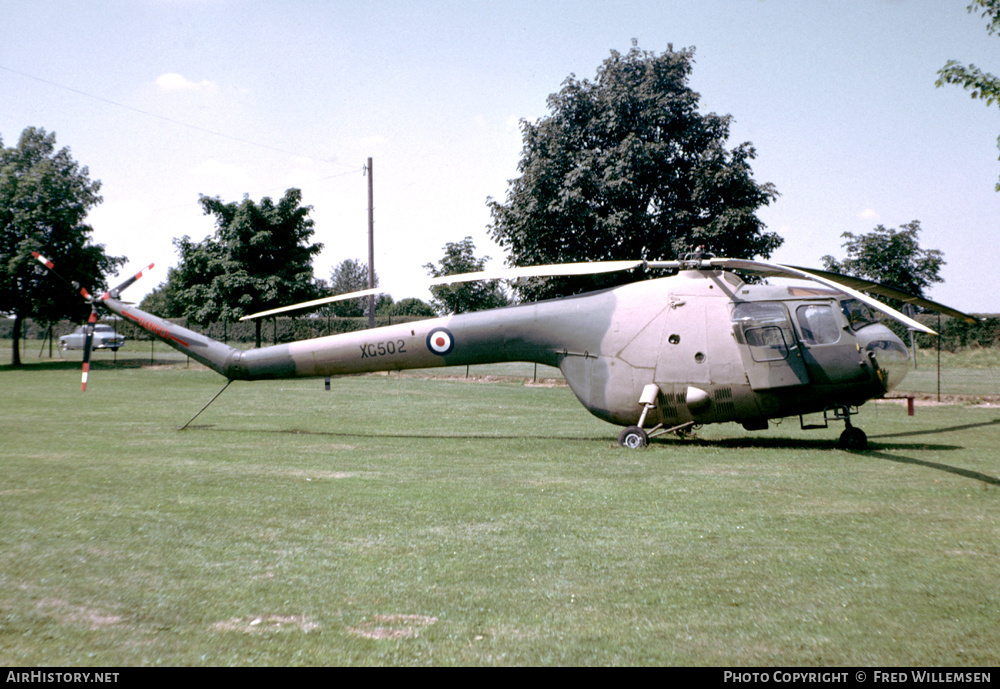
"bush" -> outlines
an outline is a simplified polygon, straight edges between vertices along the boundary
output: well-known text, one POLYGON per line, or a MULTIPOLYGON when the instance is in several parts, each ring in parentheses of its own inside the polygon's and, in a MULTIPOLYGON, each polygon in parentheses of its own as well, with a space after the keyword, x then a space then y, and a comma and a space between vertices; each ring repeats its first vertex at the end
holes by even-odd
MULTIPOLYGON (((281 317, 265 321, 262 331, 263 344, 281 343, 367 329, 368 317, 348 318, 301 318, 281 317)), ((184 319, 173 318, 166 320, 189 328, 218 341, 237 343, 253 343, 255 339, 255 327, 252 322, 214 323, 204 327, 186 324, 184 319)), ((151 335, 133 324, 119 319, 102 319, 98 322, 113 326, 131 341, 150 341, 151 335)), ((28 319, 24 323, 22 334, 23 340, 41 340, 48 336, 48 326, 28 319)), ((421 319, 414 316, 378 316, 376 320, 376 327, 421 319)), ((72 332, 78 325, 68 321, 61 321, 53 325, 54 339, 72 332)), ((13 330, 13 319, 0 319, 0 339, 11 339, 13 330)))
MULTIPOLYGON (((953 352, 971 348, 987 348, 1000 347, 1000 317, 995 315, 981 316, 982 320, 972 324, 954 318, 942 316, 939 321, 936 314, 923 314, 918 316, 918 321, 939 332, 941 350, 953 352)), ((938 337, 924 334, 917 334, 917 343, 920 348, 929 349, 938 347, 938 337)), ((908 334, 903 339, 908 342, 908 334)))

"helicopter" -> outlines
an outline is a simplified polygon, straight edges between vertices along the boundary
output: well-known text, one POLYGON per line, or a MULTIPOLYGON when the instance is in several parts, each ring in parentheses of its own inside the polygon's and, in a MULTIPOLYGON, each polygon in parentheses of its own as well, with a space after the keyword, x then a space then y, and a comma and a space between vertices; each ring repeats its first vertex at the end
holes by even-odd
MULTIPOLYGON (((874 315, 877 311, 917 331, 936 334, 933 330, 861 291, 892 298, 975 323, 975 318, 945 306, 868 280, 821 271, 750 260, 719 258, 699 250, 674 261, 614 261, 526 267, 448 276, 430 281, 430 285, 480 280, 591 274, 644 268, 677 271, 672 275, 561 298, 435 318, 245 350, 237 349, 148 313, 120 300, 120 293, 142 275, 144 270, 97 298, 81 291, 92 304, 91 333, 98 304, 232 381, 314 377, 506 362, 529 362, 558 367, 580 403, 594 416, 622 428, 617 444, 631 449, 646 448, 651 438, 671 433, 683 436, 703 424, 737 422, 750 431, 767 429, 770 420, 799 416, 802 428, 827 428, 832 420, 845 422, 837 446, 850 450, 867 449, 867 435, 850 420, 864 402, 882 397, 901 382, 909 369, 909 351, 902 341, 874 315), (741 275, 793 278, 810 282, 785 285, 748 282, 741 275), (823 413, 823 424, 806 424, 805 415, 823 413)), ((248 315, 244 320, 315 307, 329 302, 375 294, 371 288, 248 315)), ((90 351, 89 338, 84 354, 84 390, 90 351)), ((40 263, 53 270, 52 262, 34 251, 40 263)))

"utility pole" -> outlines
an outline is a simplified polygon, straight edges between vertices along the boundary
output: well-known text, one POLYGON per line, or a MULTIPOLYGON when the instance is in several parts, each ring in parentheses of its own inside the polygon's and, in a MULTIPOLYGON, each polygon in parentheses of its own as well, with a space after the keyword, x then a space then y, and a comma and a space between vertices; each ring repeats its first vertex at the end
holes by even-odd
MULTIPOLYGON (((367 160, 368 192, 368 288, 372 290, 375 286, 374 251, 374 230, 373 207, 373 182, 372 159, 370 156, 367 160)), ((371 293, 368 297, 368 312, 369 328, 375 328, 375 295, 371 293)))
MULTIPOLYGON (((917 369, 917 346, 915 338, 915 329, 908 327, 913 364, 914 371, 917 369)), ((902 309, 903 313, 911 318, 914 318, 916 314, 915 307, 909 303, 904 304, 902 309)))

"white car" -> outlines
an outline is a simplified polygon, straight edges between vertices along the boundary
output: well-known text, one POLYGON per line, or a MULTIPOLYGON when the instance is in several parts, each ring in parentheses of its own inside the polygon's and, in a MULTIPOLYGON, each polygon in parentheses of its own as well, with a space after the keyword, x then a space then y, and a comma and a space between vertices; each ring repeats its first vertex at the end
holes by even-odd
MULTIPOLYGON (((109 349, 116 351, 125 344, 125 337, 115 332, 111 326, 100 324, 96 324, 94 330, 92 349, 109 349)), ((81 350, 85 347, 87 326, 78 326, 73 333, 60 337, 60 346, 62 350, 81 350)))

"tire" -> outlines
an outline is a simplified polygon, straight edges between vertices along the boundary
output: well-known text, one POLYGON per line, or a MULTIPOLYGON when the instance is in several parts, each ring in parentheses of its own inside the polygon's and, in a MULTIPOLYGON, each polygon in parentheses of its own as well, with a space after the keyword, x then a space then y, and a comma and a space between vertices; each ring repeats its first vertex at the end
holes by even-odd
POLYGON ((618 438, 618 444, 622 447, 633 449, 641 449, 647 447, 648 443, 648 435, 643 429, 637 426, 631 426, 624 429, 620 434, 618 438))
POLYGON ((867 437, 863 430, 855 427, 851 427, 844 430, 839 439, 838 445, 839 449, 859 451, 867 450, 868 446, 867 437))

